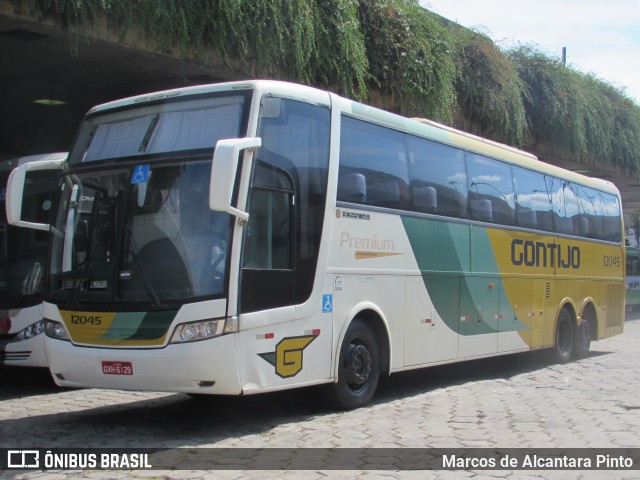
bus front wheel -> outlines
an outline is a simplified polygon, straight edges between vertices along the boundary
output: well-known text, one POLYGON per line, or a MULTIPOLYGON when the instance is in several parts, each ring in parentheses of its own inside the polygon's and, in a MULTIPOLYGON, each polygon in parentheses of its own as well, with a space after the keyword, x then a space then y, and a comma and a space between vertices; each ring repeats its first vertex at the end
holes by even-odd
POLYGON ((368 325, 361 319, 357 319, 352 322, 347 331, 340 350, 338 370, 338 381, 330 385, 328 391, 330 401, 339 408, 352 409, 363 406, 370 401, 377 387, 380 373, 380 357, 376 335, 368 325))
POLYGON ((572 324, 573 322, 571 313, 569 312, 567 308, 563 308, 557 320, 554 347, 555 359, 560 363, 565 363, 569 362, 572 356, 574 343, 574 336, 572 324))

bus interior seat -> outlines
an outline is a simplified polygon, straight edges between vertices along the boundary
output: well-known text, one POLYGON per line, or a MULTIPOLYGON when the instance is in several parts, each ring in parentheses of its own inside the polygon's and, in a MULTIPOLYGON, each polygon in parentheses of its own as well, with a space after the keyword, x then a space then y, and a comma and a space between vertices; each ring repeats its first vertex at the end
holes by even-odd
POLYGON ((364 203, 367 196, 367 188, 365 176, 360 173, 351 173, 349 174, 341 175, 338 184, 338 200, 347 202, 360 203, 364 203))
POLYGON ((489 222, 493 222, 493 210, 491 201, 487 199, 479 199, 477 200, 471 200, 470 205, 471 215, 472 219, 480 221, 489 222))
POLYGON ((537 212, 530 208, 524 207, 518 208, 518 225, 525 228, 537 229, 537 212))
POLYGON ((435 188, 431 186, 425 187, 417 187, 413 189, 414 210, 424 213, 436 213, 438 208, 438 203, 437 192, 435 188))
POLYGON ((9 276, 11 279, 10 285, 20 285, 19 295, 28 296, 37 294, 42 292, 44 273, 42 266, 45 263, 43 258, 35 257, 20 260, 9 267, 9 276))
POLYGON ((150 242, 143 246, 138 253, 136 260, 144 265, 137 268, 140 270, 145 269, 143 274, 141 270, 138 275, 145 275, 150 283, 154 291, 165 298, 181 298, 191 293, 191 285, 187 269, 181 256, 174 244, 167 238, 162 238, 150 242))

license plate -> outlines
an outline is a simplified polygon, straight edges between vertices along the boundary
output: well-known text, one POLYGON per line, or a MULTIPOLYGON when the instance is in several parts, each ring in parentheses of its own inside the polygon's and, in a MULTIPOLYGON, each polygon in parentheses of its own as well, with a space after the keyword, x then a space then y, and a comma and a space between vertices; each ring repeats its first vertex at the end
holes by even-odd
POLYGON ((106 361, 102 361, 102 368, 103 374, 108 375, 133 375, 132 363, 130 362, 106 361))

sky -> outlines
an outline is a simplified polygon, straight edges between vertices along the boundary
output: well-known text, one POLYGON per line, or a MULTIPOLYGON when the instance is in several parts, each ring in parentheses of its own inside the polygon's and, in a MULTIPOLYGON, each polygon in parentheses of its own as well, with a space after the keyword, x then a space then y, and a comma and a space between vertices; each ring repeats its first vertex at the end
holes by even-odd
POLYGON ((534 45, 551 57, 561 58, 563 46, 567 48, 567 64, 578 71, 591 74, 620 88, 640 106, 640 0, 419 0, 422 6, 464 26, 476 29, 486 34, 500 46, 506 48, 512 45, 521 43, 534 45))

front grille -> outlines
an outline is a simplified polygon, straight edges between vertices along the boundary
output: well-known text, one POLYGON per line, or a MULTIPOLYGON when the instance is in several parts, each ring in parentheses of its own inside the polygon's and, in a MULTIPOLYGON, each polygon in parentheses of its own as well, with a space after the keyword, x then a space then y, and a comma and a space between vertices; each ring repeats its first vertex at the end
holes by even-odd
POLYGON ((28 360, 31 354, 31 351, 27 351, 9 352, 4 351, 2 354, 2 360, 7 361, 23 361, 28 360))

